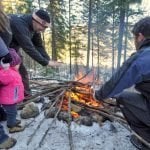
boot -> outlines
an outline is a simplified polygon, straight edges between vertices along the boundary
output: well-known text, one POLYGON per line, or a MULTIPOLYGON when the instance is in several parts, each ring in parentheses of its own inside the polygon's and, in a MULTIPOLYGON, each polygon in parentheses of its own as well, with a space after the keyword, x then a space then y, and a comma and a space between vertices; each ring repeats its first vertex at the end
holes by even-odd
POLYGON ((147 146, 142 143, 135 135, 131 135, 130 142, 131 140, 131 142, 137 149, 142 150, 150 150, 147 146))
POLYGON ((9 127, 8 130, 9 128, 9 133, 12 133, 24 131, 25 127, 20 125, 16 125, 13 127, 9 127))
POLYGON ((17 142, 16 139, 12 138, 9 137, 9 138, 4 141, 4 142, 0 144, 0 149, 8 149, 14 146, 16 143, 17 142))

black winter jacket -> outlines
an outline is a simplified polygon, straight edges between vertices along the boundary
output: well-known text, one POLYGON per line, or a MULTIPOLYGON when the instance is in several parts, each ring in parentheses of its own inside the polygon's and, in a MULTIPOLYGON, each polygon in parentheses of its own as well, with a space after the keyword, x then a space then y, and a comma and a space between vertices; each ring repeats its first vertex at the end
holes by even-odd
POLYGON ((40 33, 37 33, 33 31, 32 20, 32 15, 26 15, 20 16, 14 15, 10 15, 10 24, 12 32, 12 43, 11 41, 10 47, 15 49, 18 51, 20 47, 32 58, 39 63, 44 66, 48 65, 50 58, 44 48, 42 44, 42 41, 40 33))

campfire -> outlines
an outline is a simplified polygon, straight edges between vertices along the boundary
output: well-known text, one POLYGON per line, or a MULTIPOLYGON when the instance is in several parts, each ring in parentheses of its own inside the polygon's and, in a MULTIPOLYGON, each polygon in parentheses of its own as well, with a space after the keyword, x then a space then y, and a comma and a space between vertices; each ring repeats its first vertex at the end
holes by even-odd
MULTIPOLYGON (((52 127, 52 125, 55 121, 56 119, 61 120, 67 123, 68 125, 68 133, 70 145, 72 148, 72 141, 71 122, 75 121, 74 122, 80 125, 92 126, 94 122, 97 122, 100 126, 106 120, 120 120, 121 122, 125 122, 124 118, 115 114, 115 108, 116 104, 109 100, 104 102, 96 101, 93 97, 93 89, 92 85, 87 82, 86 83, 82 83, 78 81, 64 81, 52 83, 43 82, 43 81, 32 80, 31 82, 33 86, 34 87, 31 88, 36 89, 37 93, 28 100, 18 105, 18 109, 22 109, 25 105, 31 102, 38 102, 42 103, 41 112, 45 111, 44 112, 44 116, 42 120, 40 122, 36 129, 28 140, 27 145, 31 144, 32 139, 36 134, 36 133, 45 119, 49 118, 53 119, 50 126, 49 127, 43 135, 41 140, 39 144, 39 146, 41 146, 48 132, 52 127), (46 97, 49 99, 46 103, 44 99, 46 97)), ((31 122, 26 126, 26 127, 30 126, 31 122)), ((34 123, 34 118, 33 121, 34 123)))
POLYGON ((83 105, 95 108, 103 108, 103 106, 102 102, 99 102, 94 99, 92 95, 93 95, 93 91, 90 85, 78 83, 76 83, 73 87, 66 91, 64 95, 65 95, 63 101, 62 105, 61 110, 66 111, 70 110, 69 109, 68 104, 69 106, 69 98, 71 101, 71 114, 74 118, 78 118, 79 116, 78 112, 79 112, 80 109, 78 108, 77 110, 77 106, 75 108, 75 103, 79 108, 79 105, 83 105))
MULTIPOLYGON (((67 121, 69 120, 69 116, 70 118, 70 120, 78 122, 78 123, 86 125, 92 125, 93 119, 94 114, 85 108, 90 108, 98 110, 104 108, 103 103, 98 101, 93 98, 93 89, 92 84, 88 81, 93 81, 94 79, 94 77, 93 72, 88 74, 89 75, 83 76, 79 71, 79 73, 75 78, 76 81, 70 81, 62 84, 61 90, 57 93, 54 94, 52 98, 51 96, 50 99, 55 99, 53 100, 57 103, 53 106, 53 103, 51 106, 45 113, 46 118, 51 117, 53 118, 57 114, 57 118, 60 120, 67 121), (59 112, 58 115, 57 112, 58 112, 59 112)), ((101 120, 103 120, 103 117, 101 117, 101 120)))
MULTIPOLYGON (((46 131, 42 136, 40 143, 39 141, 39 146, 40 148, 48 132, 52 127, 52 125, 55 121, 56 119, 61 120, 62 120, 67 123, 68 127, 68 131, 69 143, 71 150, 73 146, 73 140, 71 128, 71 124, 73 121, 78 124, 81 125, 92 126, 94 121, 95 122, 97 123, 101 126, 104 121, 107 120, 114 121, 114 120, 126 125, 127 123, 124 118, 124 117, 117 114, 116 112, 118 111, 115 102, 110 99, 108 99, 102 102, 98 101, 93 98, 93 89, 92 84, 88 84, 87 80, 86 83, 82 83, 78 81, 66 81, 54 83, 46 83, 39 81, 29 81, 33 84, 33 88, 37 90, 38 92, 33 96, 32 96, 30 100, 26 101, 21 104, 18 105, 18 109, 22 109, 25 105, 31 102, 38 102, 42 103, 41 112, 44 111, 44 117, 43 118, 38 125, 30 137, 27 143, 28 146, 31 143, 33 138, 36 134, 36 133, 45 119, 49 118, 53 118, 52 122, 51 123, 46 131), (48 102, 45 102, 44 97, 46 97, 49 99, 48 102)), ((34 123, 35 117, 30 123, 26 125, 26 127, 30 126, 30 125, 33 121, 34 123)), ((139 136, 135 134, 137 137, 139 136)))
MULTIPOLYGON (((45 118, 56 118, 67 122, 69 121, 73 121, 79 124, 83 124, 89 126, 93 124, 93 122, 97 122, 100 124, 107 119, 112 120, 113 120, 111 115, 114 114, 115 103, 105 103, 98 101, 93 98, 93 85, 88 81, 93 81, 94 79, 93 72, 87 76, 83 76, 80 74, 74 79, 77 81, 66 81, 55 83, 44 83, 36 81, 31 81, 34 86, 34 90, 36 87, 38 92, 39 90, 40 92, 34 95, 31 99, 24 103, 19 105, 18 107, 23 107, 26 103, 38 101, 43 97, 47 97, 49 98, 49 102, 43 104, 41 111, 45 111, 45 118), (82 76, 83 78, 80 77, 82 76)), ((119 116, 114 115, 117 117, 119 116)))

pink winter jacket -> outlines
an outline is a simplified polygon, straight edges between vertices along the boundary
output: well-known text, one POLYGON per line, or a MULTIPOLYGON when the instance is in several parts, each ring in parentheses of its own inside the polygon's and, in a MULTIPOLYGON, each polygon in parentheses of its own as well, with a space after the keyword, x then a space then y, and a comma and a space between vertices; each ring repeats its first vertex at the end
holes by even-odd
POLYGON ((3 70, 5 69, 0 68, 0 104, 7 104, 5 105, 13 104, 23 101, 24 97, 24 87, 22 81, 22 79, 19 73, 15 68, 11 67, 7 70, 3 70))

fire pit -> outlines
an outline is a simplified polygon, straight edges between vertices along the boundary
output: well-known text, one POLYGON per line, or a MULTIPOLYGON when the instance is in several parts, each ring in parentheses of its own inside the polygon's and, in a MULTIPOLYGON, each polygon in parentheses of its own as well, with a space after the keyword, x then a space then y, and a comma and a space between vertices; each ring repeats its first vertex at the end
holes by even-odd
MULTIPOLYGON (((29 139, 27 143, 28 146, 32 139, 40 127, 44 120, 49 118, 53 118, 52 124, 54 123, 56 119, 61 120, 62 120, 67 123, 68 127, 68 130, 70 145, 72 140, 71 123, 73 121, 80 125, 92 126, 93 122, 97 122, 100 126, 105 120, 116 120, 114 119, 120 120, 125 122, 123 118, 119 116, 114 113, 115 104, 110 101, 111 102, 104 103, 97 101, 93 98, 93 92, 92 87, 91 85, 75 81, 64 82, 52 83, 44 83, 36 81, 31 81, 33 84, 35 90, 36 88, 38 92, 29 100, 24 102, 24 103, 18 105, 18 108, 23 108, 27 103, 34 102, 40 102, 42 103, 41 112, 44 111, 44 116, 35 130, 29 139), (45 96, 49 99, 48 102, 41 101, 45 96)), ((40 143, 38 144, 40 145, 42 144, 48 132, 51 128, 51 124, 43 135, 40 143)), ((29 127, 32 122, 26 126, 29 127)))

